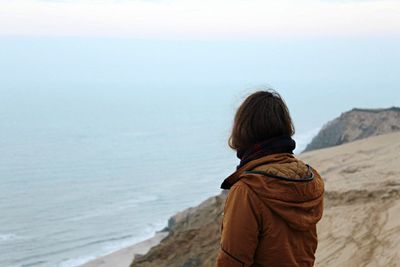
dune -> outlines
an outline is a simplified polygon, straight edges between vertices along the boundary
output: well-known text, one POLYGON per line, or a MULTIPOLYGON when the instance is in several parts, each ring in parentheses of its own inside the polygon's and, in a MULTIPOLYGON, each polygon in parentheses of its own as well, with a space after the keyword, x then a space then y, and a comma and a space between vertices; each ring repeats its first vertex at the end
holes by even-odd
POLYGON ((316 266, 400 266, 400 133, 394 133, 370 138, 331 148, 318 150, 302 154, 300 158, 316 167, 324 178, 326 183, 325 208, 324 216, 318 226, 319 243, 316 256, 316 266))

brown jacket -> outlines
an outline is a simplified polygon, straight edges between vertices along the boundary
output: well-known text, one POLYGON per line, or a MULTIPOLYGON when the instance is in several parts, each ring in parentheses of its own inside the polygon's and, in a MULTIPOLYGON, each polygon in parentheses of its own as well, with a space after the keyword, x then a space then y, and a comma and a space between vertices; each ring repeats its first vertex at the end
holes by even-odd
POLYGON ((215 267, 246 267, 251 266, 264 267, 308 267, 314 264, 317 241, 316 223, 321 219, 323 210, 323 201, 324 183, 317 171, 288 153, 282 153, 263 157, 248 163, 224 180, 222 187, 230 188, 225 204, 223 221, 221 227, 221 233, 220 250, 215 267))

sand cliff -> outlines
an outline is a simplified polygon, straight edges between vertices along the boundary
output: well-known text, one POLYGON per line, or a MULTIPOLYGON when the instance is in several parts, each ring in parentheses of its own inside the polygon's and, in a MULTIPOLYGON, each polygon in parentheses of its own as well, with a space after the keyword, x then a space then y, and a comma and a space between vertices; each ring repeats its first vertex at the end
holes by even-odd
POLYGON ((307 145, 305 151, 309 151, 317 149, 326 148, 374 136, 400 131, 400 108, 396 107, 384 109, 358 109, 356 108, 342 114, 337 118, 327 123, 316 136, 312 139, 311 143, 307 145))
MULTIPOLYGON (((323 219, 318 225, 319 243, 316 256, 316 266, 399 266, 400 256, 400 132, 385 135, 377 136, 338 146, 304 153, 298 156, 304 161, 319 170, 326 183, 325 208, 323 219)), ((168 228, 169 232, 168 236, 146 254, 135 259, 131 266, 182 266, 186 267, 205 266, 213 266, 219 248, 220 226, 225 198, 225 193, 210 198, 197 207, 188 209, 171 218, 168 228)))

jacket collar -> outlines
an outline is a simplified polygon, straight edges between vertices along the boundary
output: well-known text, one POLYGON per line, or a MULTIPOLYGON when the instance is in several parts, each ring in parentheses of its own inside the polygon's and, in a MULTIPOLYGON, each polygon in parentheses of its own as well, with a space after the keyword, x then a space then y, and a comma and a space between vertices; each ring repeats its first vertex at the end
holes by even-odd
POLYGON ((280 153, 278 154, 273 154, 262 157, 251 161, 247 163, 243 166, 241 167, 225 179, 224 180, 220 187, 222 189, 230 189, 233 185, 234 184, 241 179, 241 175, 246 171, 254 169, 256 167, 264 164, 276 162, 288 157, 294 157, 293 154, 289 153, 280 153))
POLYGON ((296 142, 290 136, 284 135, 283 136, 279 136, 265 140, 261 142, 257 143, 250 147, 245 150, 237 150, 237 157, 241 160, 239 166, 236 168, 238 169, 243 166, 249 162, 265 156, 274 154, 283 153, 293 153, 296 146, 296 142))

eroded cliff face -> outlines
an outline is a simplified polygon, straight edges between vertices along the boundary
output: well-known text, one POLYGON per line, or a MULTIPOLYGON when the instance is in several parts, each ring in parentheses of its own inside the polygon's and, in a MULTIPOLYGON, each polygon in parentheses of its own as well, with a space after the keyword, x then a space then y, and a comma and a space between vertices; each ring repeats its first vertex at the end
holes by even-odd
POLYGON ((344 113, 339 117, 327 123, 321 130, 306 147, 305 151, 309 151, 338 145, 374 136, 400 131, 400 108, 393 107, 388 109, 354 109, 344 113))
MULTIPOLYGON (((400 259, 400 132, 361 140, 351 143, 301 154, 300 158, 318 170, 324 179, 326 188, 324 216, 318 225, 319 244, 316 255, 316 266, 326 267, 335 266, 349 267, 358 266, 398 266, 400 259)), ((146 255, 136 258, 132 266, 162 266, 175 267, 214 266, 219 247, 220 227, 225 197, 225 193, 217 196, 210 198, 197 207, 186 210, 173 217, 169 223, 169 235, 157 246, 152 248, 146 255)))
POLYGON ((136 256, 132 266, 152 267, 157 266, 183 266, 187 267, 204 266, 213 266, 219 249, 220 227, 224 203, 227 194, 223 191, 221 194, 208 199, 196 207, 188 209, 175 215, 169 220, 167 229, 169 234, 158 246, 154 247, 144 256, 136 256))

